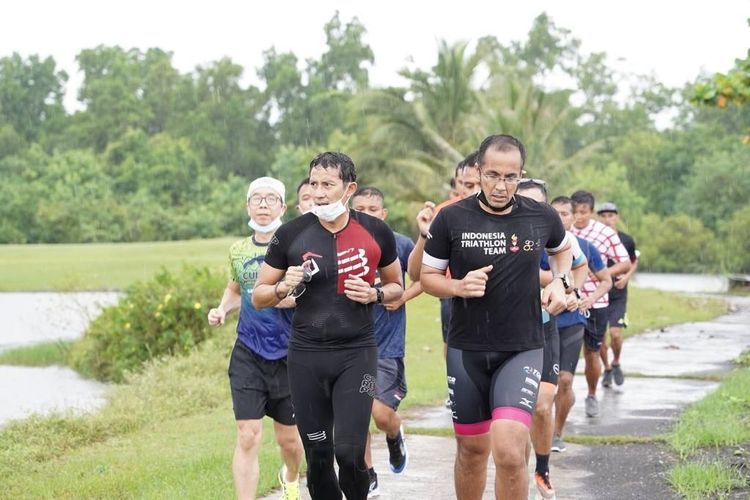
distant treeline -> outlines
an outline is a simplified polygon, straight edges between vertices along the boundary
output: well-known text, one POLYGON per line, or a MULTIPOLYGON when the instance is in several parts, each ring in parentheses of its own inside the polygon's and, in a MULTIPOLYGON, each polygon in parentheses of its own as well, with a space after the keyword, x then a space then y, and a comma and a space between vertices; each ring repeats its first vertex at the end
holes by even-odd
POLYGON ((337 13, 324 27, 328 47, 318 59, 298 60, 296 54, 265 50, 263 65, 256 70, 260 86, 242 86, 243 68, 226 58, 184 74, 174 68, 170 52, 101 46, 81 51, 76 58, 84 79, 79 91, 80 111, 66 113, 62 103, 67 76, 51 58, 13 54, 0 59, 0 243, 111 242, 197 238, 245 233, 244 196, 247 183, 256 176, 271 174, 286 182, 291 215, 295 189, 314 153, 329 149, 345 151, 355 159, 362 184, 375 184, 386 193, 392 227, 413 234, 413 215, 424 200, 442 201, 455 164, 490 133, 511 133, 528 144, 528 174, 548 181, 552 196, 588 188, 599 200, 616 202, 642 253, 642 268, 660 271, 750 271, 750 148, 741 141, 750 123, 750 107, 739 100, 718 100, 718 106, 695 106, 689 100, 712 103, 711 86, 699 79, 682 89, 668 88, 648 76, 626 75, 633 83, 626 99, 617 93, 624 76, 614 72, 603 53, 582 54, 579 41, 542 14, 535 20, 525 40, 503 45, 492 35, 468 42, 440 43, 433 68, 401 70, 404 87, 376 88, 369 85, 368 70, 375 60, 359 20, 342 21, 337 13), (667 113, 674 117, 670 129, 656 129, 655 119, 667 113), (569 81, 569 88, 552 88, 547 81, 569 81))

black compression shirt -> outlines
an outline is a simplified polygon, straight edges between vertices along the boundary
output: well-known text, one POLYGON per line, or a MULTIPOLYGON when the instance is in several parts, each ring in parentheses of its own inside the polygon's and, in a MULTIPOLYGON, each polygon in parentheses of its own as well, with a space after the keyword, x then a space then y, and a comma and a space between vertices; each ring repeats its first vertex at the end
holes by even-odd
POLYGON ((453 300, 448 339, 448 346, 465 350, 518 351, 535 349, 543 346, 539 270, 543 248, 553 253, 567 246, 566 233, 557 212, 546 203, 539 203, 522 196, 516 196, 511 214, 497 215, 485 212, 480 206, 477 197, 473 196, 440 210, 430 228, 431 237, 426 242, 423 263, 437 269, 449 268, 452 278, 460 280, 470 271, 492 264, 484 297, 468 299, 457 298, 453 300))
POLYGON ((284 270, 291 266, 298 266, 307 260, 311 261, 313 275, 311 281, 305 284, 306 290, 298 298, 293 318, 292 335, 288 345, 303 350, 327 350, 331 348, 375 346, 372 312, 372 306, 350 300, 344 293, 344 280, 351 276, 358 276, 374 286, 376 269, 391 265, 397 258, 395 240, 392 230, 381 220, 363 213, 350 211, 348 225, 337 233, 332 233, 324 228, 313 213, 305 214, 281 226, 276 232, 265 257, 265 263, 277 269, 284 270))

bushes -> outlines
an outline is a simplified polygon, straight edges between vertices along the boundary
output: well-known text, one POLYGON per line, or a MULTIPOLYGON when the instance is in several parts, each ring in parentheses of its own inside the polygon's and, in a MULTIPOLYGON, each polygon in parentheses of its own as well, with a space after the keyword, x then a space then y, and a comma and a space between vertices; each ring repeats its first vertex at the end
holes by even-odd
POLYGON ((211 334, 206 318, 207 305, 218 301, 225 284, 223 277, 204 268, 185 266, 181 271, 173 273, 163 270, 150 281, 137 283, 128 288, 118 304, 107 309, 92 323, 81 341, 74 346, 70 354, 70 364, 83 374, 103 380, 122 381, 126 372, 140 369, 144 361, 166 355, 187 353, 211 334))

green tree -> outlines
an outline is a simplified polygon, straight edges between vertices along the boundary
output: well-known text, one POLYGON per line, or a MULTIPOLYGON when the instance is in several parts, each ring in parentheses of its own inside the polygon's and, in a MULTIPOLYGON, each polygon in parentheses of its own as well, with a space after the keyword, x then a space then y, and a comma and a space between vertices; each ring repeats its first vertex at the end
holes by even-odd
POLYGON ((64 71, 57 70, 55 61, 50 56, 42 60, 34 54, 25 60, 15 52, 12 56, 0 59, 0 126, 9 126, 26 141, 33 142, 38 140, 45 125, 58 121, 65 115, 62 103, 63 95, 63 87, 68 77, 64 71))
POLYGON ((735 211, 731 218, 724 224, 722 233, 724 236, 724 259, 726 263, 726 268, 731 272, 750 273, 750 203, 735 211))

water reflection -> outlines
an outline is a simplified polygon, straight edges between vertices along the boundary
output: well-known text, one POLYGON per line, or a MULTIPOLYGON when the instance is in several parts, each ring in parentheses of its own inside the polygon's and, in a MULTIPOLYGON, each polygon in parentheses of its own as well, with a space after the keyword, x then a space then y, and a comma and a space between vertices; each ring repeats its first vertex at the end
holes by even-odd
POLYGON ((54 411, 77 411, 97 409, 103 405, 106 385, 98 382, 83 379, 72 369, 57 366, 40 368, 5 366, 0 365, 0 426, 10 420, 24 418, 36 413, 48 413, 54 411))
MULTIPOLYGON (((115 292, 84 292, 62 293, 40 292, 36 293, 0 293, 0 351, 16 347, 57 340, 68 340, 80 337, 90 322, 101 312, 102 308, 117 302, 119 294, 115 292)), ((80 377, 75 371, 65 367, 21 367, 0 365, 0 426, 10 420, 24 418, 36 413, 44 414, 54 411, 81 411, 98 409, 103 403, 106 385, 80 377)))
POLYGON ((0 293, 0 351, 14 347, 41 342, 63 339, 74 339, 82 335, 88 325, 100 312, 102 308, 116 303, 120 294, 116 292, 76 292, 66 293, 44 292, 34 292, 32 293, 0 293))

